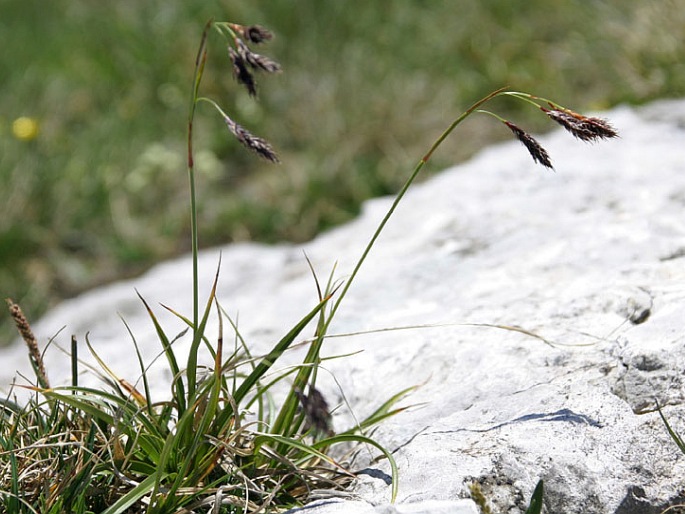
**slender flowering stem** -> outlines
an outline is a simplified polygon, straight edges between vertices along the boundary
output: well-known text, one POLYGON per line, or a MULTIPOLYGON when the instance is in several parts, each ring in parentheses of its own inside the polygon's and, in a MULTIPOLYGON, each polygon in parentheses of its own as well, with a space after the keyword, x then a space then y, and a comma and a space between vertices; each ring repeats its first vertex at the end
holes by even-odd
MULTIPOLYGON (((187 164, 190 192, 191 242, 193 277, 193 339, 199 338, 199 303, 198 236, 196 189, 195 178, 195 171, 193 155, 193 125, 200 85, 207 57, 207 51, 206 47, 209 29, 214 23, 211 18, 205 26, 202 34, 195 65, 193 86, 190 101, 188 121, 187 144, 187 164)), ((194 395, 196 378, 196 366, 188 366, 187 373, 189 399, 194 395)))
POLYGON ((514 97, 527 102, 534 106, 539 108, 541 105, 534 100, 540 100, 547 103, 547 100, 543 98, 527 93, 514 91, 508 91, 503 93, 504 95, 514 97))
POLYGON ((212 100, 198 96, 207 57, 207 43, 209 30, 212 26, 223 36, 234 42, 238 51, 229 46, 229 55, 233 64, 234 73, 240 82, 247 87, 251 95, 256 94, 256 86, 249 67, 271 73, 280 72, 280 65, 264 56, 254 53, 239 39, 238 34, 248 34, 251 42, 258 43, 272 38, 270 31, 258 26, 243 27, 239 25, 222 22, 216 23, 211 18, 205 26, 196 58, 192 91, 189 108, 187 146, 187 162, 190 190, 191 228, 191 238, 193 269, 193 342, 189 353, 186 374, 188 385, 188 405, 193 403, 197 385, 197 351, 202 335, 199 313, 198 229, 195 172, 193 154, 193 125, 197 104, 202 101, 210 103, 221 114, 231 133, 246 147, 266 159, 275 163, 279 162, 276 154, 267 141, 254 135, 233 120, 212 100))
MULTIPOLYGON (((436 140, 418 164, 396 196, 391 206, 374 233, 332 307, 328 318, 320 333, 327 333, 328 328, 336 312, 369 253, 397 207, 423 167, 442 143, 454 130, 460 124, 483 105, 499 96, 511 96, 527 102, 541 109, 546 111, 536 100, 547 103, 556 111, 562 112, 578 121, 580 127, 565 127, 575 136, 585 140, 591 140, 617 137, 617 133, 609 123, 602 119, 585 117, 567 109, 551 101, 527 93, 511 91, 504 87, 492 92, 476 102, 451 123, 447 128, 436 140), (584 138, 581 131, 592 135, 584 138)), ((488 111, 482 112, 494 116, 505 124, 526 147, 535 161, 547 167, 552 168, 551 162, 545 150, 534 138, 514 124, 488 111)))
MULTIPOLYGON (((432 155, 447 137, 454 131, 456 127, 481 106, 504 92, 507 88, 501 88, 487 95, 475 103, 456 119, 449 126, 432 145, 429 150, 417 164, 411 174, 395 197, 389 209, 377 227, 362 253, 349 277, 345 282, 336 301, 332 306, 328 315, 317 331, 318 336, 310 348, 307 359, 311 356, 317 355, 337 311, 371 250, 408 190, 432 155)), ((309 370, 303 368, 295 381, 290 393, 291 397, 296 395, 295 387, 303 386, 302 382, 306 381, 309 377, 309 370)), ((287 419, 288 414, 282 410, 274 424, 274 430, 279 431, 289 423, 287 419)))
POLYGON ((506 87, 494 91, 474 104, 453 122, 433 144, 425 156, 422 158, 421 163, 426 164, 434 152, 451 133, 459 124, 481 106, 496 97, 506 93, 506 87))
POLYGON ((237 25, 231 23, 225 22, 214 22, 214 28, 221 34, 233 40, 237 35, 235 30, 233 30, 237 28, 237 25))
POLYGON ((397 194, 391 206, 375 231, 354 268, 350 276, 343 287, 336 301, 333 305, 328 318, 321 332, 325 334, 333 318, 365 260, 399 204, 418 175, 435 151, 454 130, 460 124, 469 116, 481 106, 496 97, 504 93, 507 88, 500 88, 487 95, 475 103, 454 121, 449 126, 439 137, 433 144, 429 150, 417 164, 413 171, 403 186, 397 194))

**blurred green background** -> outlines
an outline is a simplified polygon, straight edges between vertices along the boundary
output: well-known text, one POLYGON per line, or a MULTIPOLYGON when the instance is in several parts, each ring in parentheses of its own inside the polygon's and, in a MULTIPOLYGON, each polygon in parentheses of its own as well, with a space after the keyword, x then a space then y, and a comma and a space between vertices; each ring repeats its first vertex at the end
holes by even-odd
MULTIPOLYGON (((283 162, 275 168, 239 148, 207 104, 200 106, 196 148, 199 173, 200 245, 207 246, 242 240, 301 242, 356 215, 363 199, 394 192, 432 141, 471 102, 504 84, 554 99, 575 110, 604 109, 620 103, 640 104, 656 98, 683 96, 685 86, 685 10, 678 1, 608 0, 525 0, 228 0, 224 1, 138 0, 0 0, 0 184, 0 293, 21 303, 30 319, 37 319, 51 304, 99 284, 137 274, 161 260, 189 250, 187 179, 184 163, 186 115, 194 59, 203 25, 208 18, 269 26, 277 38, 256 50, 281 62, 285 73, 275 76, 257 76, 261 99, 253 102, 233 80, 224 42, 213 32, 202 92, 218 101, 240 123, 273 143, 283 162), (38 121, 39 133, 17 137, 12 124, 22 116, 38 121)), ((433 159, 428 174, 467 158, 477 150, 510 134, 488 117, 475 117, 452 137, 433 159)), ((503 102, 495 109, 534 132, 551 128, 539 113, 519 103, 503 102)), ((7 315, 1 315, 0 342, 13 338, 7 315)))

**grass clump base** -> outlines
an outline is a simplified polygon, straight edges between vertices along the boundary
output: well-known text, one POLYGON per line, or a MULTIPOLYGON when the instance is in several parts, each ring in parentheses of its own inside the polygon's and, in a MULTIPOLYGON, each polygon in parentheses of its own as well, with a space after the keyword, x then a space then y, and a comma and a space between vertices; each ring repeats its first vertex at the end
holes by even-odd
POLYGON ((364 261, 412 183, 440 145, 460 123, 476 112, 494 116, 512 132, 537 162, 551 169, 551 158, 537 140, 519 126, 481 107, 497 98, 510 98, 532 104, 583 142, 616 137, 616 132, 605 120, 585 117, 546 99, 504 89, 494 91, 471 106, 448 127, 418 163, 365 247, 347 281, 338 282, 332 274, 322 287, 313 271, 319 301, 265 355, 255 356, 216 298, 218 271, 210 293, 201 306, 198 290, 198 228, 193 129, 198 105, 208 105, 222 117, 230 134, 248 150, 274 164, 280 160, 269 142, 239 125, 216 101, 199 95, 212 29, 225 39, 235 80, 253 97, 257 92, 257 75, 281 72, 279 64, 252 49, 272 38, 265 27, 209 21, 203 31, 195 63, 187 127, 187 170, 189 179, 193 276, 193 311, 190 317, 171 311, 186 324, 191 343, 185 362, 180 362, 173 345, 180 336, 168 334, 144 299, 140 299, 154 325, 172 380, 169 398, 155 403, 134 334, 130 335, 140 363, 140 379, 135 386, 119 376, 97 354, 86 337, 86 345, 101 367, 105 388, 89 388, 78 384, 79 364, 76 341, 72 339, 72 384, 61 388, 50 385, 36 340, 20 308, 9 300, 10 310, 22 337, 26 341, 37 382, 26 387, 35 393, 24 406, 8 398, 0 403, 0 503, 7 512, 189 513, 194 512, 243 514, 280 511, 305 503, 317 490, 345 488, 355 476, 340 447, 363 444, 375 449, 387 460, 393 477, 389 495, 393 502, 398 493, 397 468, 391 453, 367 435, 369 428, 404 410, 396 405, 412 388, 401 391, 378 407, 369 417, 340 432, 333 431, 329 406, 316 385, 322 349, 330 325, 364 261), (304 330, 313 328, 313 336, 306 341, 308 349, 301 364, 283 369, 275 367, 285 352, 302 339, 304 330), (220 331, 214 340, 207 333, 208 319, 215 314, 220 331), (232 327, 235 343, 229 350, 224 343, 224 323, 232 327), (197 356, 206 351, 214 365, 202 368, 197 356), (284 399, 276 404, 272 390, 284 392, 284 399))

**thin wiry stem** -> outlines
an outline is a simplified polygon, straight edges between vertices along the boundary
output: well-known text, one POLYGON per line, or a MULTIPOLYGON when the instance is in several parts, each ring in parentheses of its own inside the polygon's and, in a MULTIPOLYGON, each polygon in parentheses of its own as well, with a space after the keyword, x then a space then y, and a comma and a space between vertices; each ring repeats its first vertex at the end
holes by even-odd
POLYGON ((448 136, 453 132, 456 127, 481 106, 492 99, 504 93, 507 88, 500 88, 487 95, 475 103, 461 115, 456 119, 448 127, 434 143, 429 150, 419 162, 403 186, 397 194, 390 208, 378 226, 354 268, 350 276, 343 286, 339 295, 332 307, 328 318, 321 332, 325 334, 336 312, 343 300, 372 248, 407 191, 432 155, 448 136))
POLYGON ((506 94, 506 87, 497 89, 474 104, 453 122, 433 144, 426 155, 422 158, 421 163, 425 164, 430 158, 434 152, 451 133, 460 123, 482 105, 494 98, 503 94, 506 94))
MULTIPOLYGON (((475 103, 461 115, 443 132, 416 166, 405 183, 397 194, 386 214, 379 224, 363 251, 350 276, 345 282, 337 299, 333 304, 327 317, 317 331, 318 336, 310 348, 306 359, 311 360, 318 354, 331 322, 368 255, 396 209, 408 190, 432 155, 442 143, 452 132, 456 127, 481 106, 504 92, 507 88, 500 88, 487 95, 475 103)), ((310 372, 306 369, 302 369, 295 382, 288 399, 292 396, 296 396, 294 387, 304 387, 304 381, 309 379, 310 372)), ((280 428, 286 423, 279 417, 274 426, 280 428)))
MULTIPOLYGON (((202 36, 196 59, 194 74, 194 80, 189 109, 187 141, 187 163, 190 191, 191 239, 193 278, 193 340, 197 337, 199 318, 199 282, 198 259, 198 234, 195 172, 193 154, 193 124, 199 89, 207 57, 206 47, 209 30, 213 24, 213 19, 210 19, 205 26, 202 36)), ((188 369, 188 388, 189 400, 194 395, 196 371, 195 369, 188 369)))

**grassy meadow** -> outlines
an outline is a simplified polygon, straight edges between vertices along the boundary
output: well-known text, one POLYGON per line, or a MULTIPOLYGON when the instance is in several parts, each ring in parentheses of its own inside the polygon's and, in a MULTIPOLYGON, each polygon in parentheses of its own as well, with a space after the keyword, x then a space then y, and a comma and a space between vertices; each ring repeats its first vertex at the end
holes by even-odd
MULTIPOLYGON (((558 99, 578 111, 604 109, 621 103, 640 104, 657 98, 682 96, 685 91, 685 12, 677 1, 644 2, 637 0, 580 1, 576 0, 513 2, 509 0, 299 0, 268 0, 196 2, 169 0, 98 2, 79 0, 1 0, 0 90, 0 293, 19 302, 32 321, 55 302, 102 283, 137 274, 159 261, 189 250, 188 178, 185 166, 185 132, 193 66, 199 35, 208 17, 265 25, 277 34, 267 52, 284 67, 284 73, 267 80, 258 76, 259 100, 254 102, 232 79, 227 53, 211 45, 203 91, 223 104, 234 119, 273 143, 283 163, 276 169, 242 152, 209 106, 202 106, 197 117, 196 161, 201 247, 243 240, 302 242, 355 216, 363 199, 395 192, 427 148, 459 112, 490 91, 503 85, 558 99)), ((467 157, 484 146, 511 134, 485 116, 475 117, 435 155, 429 171, 436 172, 467 157)), ((497 112, 514 115, 532 131, 549 128, 542 118, 517 102, 501 101, 497 112)), ((0 345, 13 339, 9 316, 0 316, 0 345)))

